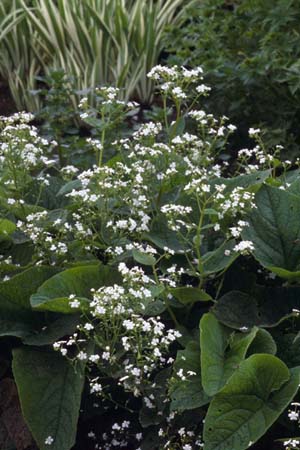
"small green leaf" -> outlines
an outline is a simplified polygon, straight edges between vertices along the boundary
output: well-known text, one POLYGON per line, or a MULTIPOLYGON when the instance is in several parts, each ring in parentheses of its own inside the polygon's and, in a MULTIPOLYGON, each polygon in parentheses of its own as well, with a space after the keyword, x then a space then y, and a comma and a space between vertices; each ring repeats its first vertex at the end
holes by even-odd
POLYGON ((9 239, 10 235, 15 231, 16 227, 16 225, 11 221, 7 219, 3 218, 1 218, 0 221, 0 241, 6 240, 9 239))
POLYGON ((200 301, 208 301, 212 300, 212 297, 203 290, 195 287, 180 287, 176 288, 171 288, 169 289, 171 294, 179 301, 183 304, 186 305, 193 304, 200 301))
POLYGON ((267 354, 258 354, 250 357, 241 363, 240 367, 232 376, 220 392, 216 394, 209 407, 205 421, 204 434, 205 450, 245 450, 260 438, 279 416, 297 393, 300 379, 300 368, 295 368, 290 372, 286 365, 275 356, 267 354))
POLYGON ((221 271, 229 267, 234 261, 238 256, 237 252, 232 251, 236 243, 234 239, 230 240, 231 241, 226 241, 219 247, 215 250, 207 253, 203 256, 202 260, 204 275, 208 275, 216 273, 221 271), (227 250, 230 253, 227 256, 227 250))
POLYGON ((257 328, 253 328, 249 333, 236 333, 221 324, 212 313, 207 313, 202 316, 200 323, 200 336, 201 358, 202 384, 205 391, 209 396, 215 395, 224 385, 237 368, 246 355, 247 351, 257 332, 257 328))
POLYGON ((159 216, 152 226, 150 232, 143 235, 143 239, 147 240, 155 244, 158 248, 163 249, 166 247, 173 250, 176 253, 182 252, 184 249, 183 243, 178 239, 177 233, 169 229, 166 221, 164 217, 159 216))
POLYGON ((155 265, 156 261, 156 259, 151 255, 147 254, 135 249, 132 250, 132 255, 135 261, 143 265, 147 265, 151 266, 155 265))
POLYGON ((50 446, 45 443, 46 438, 50 436, 54 440, 51 446, 51 450, 71 450, 75 442, 81 397, 84 381, 83 371, 78 366, 76 370, 69 362, 58 353, 35 350, 23 347, 13 351, 13 373, 17 385, 22 411, 25 419, 40 450, 48 450, 50 446))
POLYGON ((180 117, 180 119, 175 122, 170 126, 169 131, 170 139, 173 139, 175 136, 182 135, 184 131, 185 127, 185 119, 184 117, 180 117))

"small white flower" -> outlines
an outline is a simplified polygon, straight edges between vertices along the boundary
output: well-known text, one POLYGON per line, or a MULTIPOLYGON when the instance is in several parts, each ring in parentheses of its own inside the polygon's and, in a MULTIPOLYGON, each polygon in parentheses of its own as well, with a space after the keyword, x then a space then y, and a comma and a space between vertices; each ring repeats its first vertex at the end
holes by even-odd
POLYGON ((54 438, 52 436, 48 436, 45 440, 45 444, 48 445, 52 445, 53 441, 54 443, 54 438))
POLYGON ((255 129, 254 128, 250 128, 248 132, 250 137, 252 137, 257 135, 262 131, 259 128, 255 129))
POLYGON ((290 411, 288 414, 289 419, 292 421, 297 421, 299 418, 299 413, 295 411, 290 411))

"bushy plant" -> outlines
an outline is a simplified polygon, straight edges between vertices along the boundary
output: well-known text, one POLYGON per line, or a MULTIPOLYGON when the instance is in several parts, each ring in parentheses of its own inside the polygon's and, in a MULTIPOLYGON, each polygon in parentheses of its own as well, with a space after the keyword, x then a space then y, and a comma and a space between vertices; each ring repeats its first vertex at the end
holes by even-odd
POLYGON ((299 48, 298 44, 299 28, 299 6, 297 1, 276 0, 272 1, 264 0, 228 1, 220 0, 204 0, 194 5, 187 13, 185 23, 181 28, 174 27, 164 42, 172 55, 171 60, 176 63, 193 66, 202 65, 207 75, 207 80, 214 88, 207 103, 210 110, 216 114, 227 114, 238 126, 244 142, 249 126, 265 124, 268 129, 267 139, 270 144, 279 143, 285 145, 285 155, 297 155, 299 143, 298 123, 299 119, 299 48))
MULTIPOLYGON (((65 162, 60 159, 54 142, 45 139, 32 124, 33 116, 24 112, 1 120, 0 201, 1 274, 0 337, 12 350, 12 368, 24 416, 39 449, 70 450, 76 442, 77 423, 80 416, 78 443, 82 438, 86 447, 108 450, 114 448, 186 450, 243 450, 252 446, 284 412, 297 393, 300 381, 298 358, 300 250, 299 241, 299 168, 279 159, 280 146, 265 147, 261 129, 250 127, 249 136, 255 146, 239 150, 235 169, 230 167, 222 156, 235 127, 224 116, 219 119, 195 105, 208 95, 210 88, 203 83, 202 69, 155 66, 148 77, 156 83, 163 107, 163 123, 150 121, 138 125, 120 136, 119 126, 138 105, 118 100, 116 88, 98 88, 96 102, 91 106, 87 97, 83 97, 79 105, 81 120, 94 127, 94 133, 85 142, 92 162, 88 168, 73 160, 70 154, 65 162), (83 426, 88 436, 80 436, 83 426)), ((285 438, 286 448, 294 441, 285 438)))

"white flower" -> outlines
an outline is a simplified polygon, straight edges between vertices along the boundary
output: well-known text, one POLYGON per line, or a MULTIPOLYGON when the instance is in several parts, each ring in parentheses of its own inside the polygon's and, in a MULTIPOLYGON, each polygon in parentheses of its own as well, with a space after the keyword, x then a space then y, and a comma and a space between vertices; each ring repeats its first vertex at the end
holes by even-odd
POLYGON ((299 413, 295 411, 290 411, 288 414, 289 419, 292 421, 297 421, 299 418, 299 413))
POLYGON ((45 440, 45 444, 48 445, 52 445, 53 441, 54 443, 54 438, 52 436, 48 436, 45 440))
POLYGON ((78 299, 76 299, 74 300, 69 302, 70 307, 73 308, 78 308, 80 307, 80 303, 78 299))
POLYGON ((86 360, 88 356, 86 355, 88 354, 82 351, 80 351, 77 356, 78 359, 84 361, 82 360, 86 360))
POLYGON ((248 132, 250 137, 252 137, 257 135, 262 131, 259 128, 255 129, 254 128, 250 128, 248 132))
POLYGON ((244 255, 247 254, 255 249, 252 241, 244 240, 246 241, 242 241, 236 245, 235 246, 233 250, 236 252, 239 252, 244 255))

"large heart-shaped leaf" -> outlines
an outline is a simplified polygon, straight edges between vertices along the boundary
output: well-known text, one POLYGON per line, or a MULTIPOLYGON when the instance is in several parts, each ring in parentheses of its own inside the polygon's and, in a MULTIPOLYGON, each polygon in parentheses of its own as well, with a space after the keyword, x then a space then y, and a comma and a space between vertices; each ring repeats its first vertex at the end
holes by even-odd
POLYGON ((266 354, 259 354, 250 357, 241 363, 239 368, 228 381, 226 385, 214 398, 209 407, 204 426, 204 434, 205 450, 245 450, 260 438, 284 410, 297 392, 300 379, 300 368, 295 368, 290 372, 286 365, 277 357, 266 354))
POLYGON ((80 321, 80 314, 73 314, 71 315, 62 315, 49 324, 45 325, 39 330, 30 331, 30 333, 27 332, 25 336, 22 340, 24 344, 29 345, 39 346, 48 345, 52 344, 64 336, 73 334, 75 331, 80 321))
POLYGON ((230 327, 238 329, 245 327, 250 328, 254 326, 269 327, 273 327, 286 318, 294 314, 293 309, 300 310, 300 287, 262 287, 260 286, 255 288, 253 294, 249 295, 240 291, 230 291, 220 298, 213 308, 213 312, 220 322, 230 327))
POLYGON ((24 417, 40 450, 70 450, 75 442, 80 403, 84 380, 83 372, 77 366, 76 371, 72 365, 58 353, 52 352, 45 352, 23 347, 13 351, 13 372, 17 386, 22 409, 24 417), (48 437, 53 439, 51 447, 45 442, 48 437))
POLYGON ((248 349, 258 330, 256 327, 248 333, 236 333, 221 324, 212 313, 205 313, 201 319, 200 324, 201 369, 202 375, 202 384, 205 391, 209 396, 215 395, 224 385, 237 368, 240 363, 245 357, 248 349))
POLYGON ((32 330, 36 326, 41 322, 42 317, 32 311, 30 303, 30 295, 35 292, 42 283, 58 271, 51 267, 41 267, 33 267, 24 271, 8 280, 0 283, 0 336, 14 336, 22 338, 28 335, 32 330))
POLYGON ((31 303, 32 307, 38 310, 45 310, 64 313, 74 313, 74 309, 70 305, 69 295, 73 294, 84 302, 91 297, 91 288, 97 289, 103 286, 112 285, 120 280, 120 276, 118 272, 110 266, 98 265, 88 265, 71 268, 57 274, 48 280, 38 289, 36 293, 31 296, 31 303))
POLYGON ((256 202, 257 208, 253 210, 249 217, 249 227, 246 227, 243 232, 243 238, 253 242, 255 249, 253 253, 256 259, 265 267, 284 278, 294 278, 300 277, 300 197, 286 191, 270 186, 266 185, 261 188, 256 197, 256 202))
POLYGON ((170 386, 171 408, 172 410, 183 411, 197 408, 207 404, 210 400, 209 396, 205 394, 202 386, 201 379, 200 354, 200 348, 198 343, 194 341, 190 341, 184 350, 179 350, 174 365, 174 375, 170 386))

